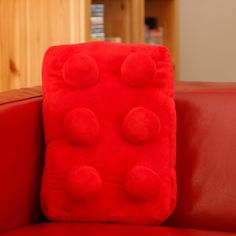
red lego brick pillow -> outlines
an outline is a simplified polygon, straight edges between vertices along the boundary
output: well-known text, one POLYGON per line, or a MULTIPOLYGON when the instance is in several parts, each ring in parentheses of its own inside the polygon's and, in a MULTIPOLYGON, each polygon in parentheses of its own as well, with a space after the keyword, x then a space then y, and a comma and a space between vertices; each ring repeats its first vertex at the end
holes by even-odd
POLYGON ((176 199, 175 153, 176 145, 176 122, 175 107, 173 97, 173 70, 169 53, 165 47, 159 47, 148 45, 122 44, 103 42, 97 42, 74 45, 67 45, 52 47, 46 52, 43 65, 43 110, 46 146, 46 157, 42 183, 41 198, 42 209, 48 219, 59 221, 106 222, 112 222, 146 224, 159 224, 169 216, 175 207, 176 199))

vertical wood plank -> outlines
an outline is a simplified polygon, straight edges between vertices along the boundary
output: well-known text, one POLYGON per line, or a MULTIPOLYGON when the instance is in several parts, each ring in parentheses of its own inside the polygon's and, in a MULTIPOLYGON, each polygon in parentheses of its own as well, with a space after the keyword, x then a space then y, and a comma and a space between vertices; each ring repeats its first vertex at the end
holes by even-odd
POLYGON ((28 15, 27 33, 28 49, 28 59, 27 63, 28 67, 28 76, 27 85, 37 85, 41 83, 41 64, 43 59, 43 55, 45 51, 49 46, 54 45, 61 44, 65 44, 69 43, 73 41, 74 34, 70 26, 71 22, 71 8, 70 3, 71 5, 72 0, 53 0, 49 1, 41 0, 34 1, 28 0, 27 16, 28 15))
POLYGON ((25 52, 27 45, 25 30, 26 18, 25 14, 26 5, 26 1, 19 1, 10 0, 6 1, 0 1, 0 90, 6 90, 10 88, 17 88, 22 84, 26 83, 26 74, 27 76, 26 61, 27 61, 25 52), (23 53, 21 53, 21 49, 23 53))
POLYGON ((145 1, 143 0, 129 0, 130 2, 130 33, 130 42, 133 43, 143 43, 144 41, 144 30, 145 6, 145 1))
POLYGON ((76 38, 79 42, 85 42, 90 40, 90 12, 91 0, 73 0, 74 4, 74 15, 75 17, 71 19, 75 22, 77 21, 79 25, 79 27, 73 27, 73 29, 79 29, 78 34, 76 38))
POLYGON ((90 0, 16 0, 2 0, 0 3, 0 91, 15 88, 37 85, 41 85, 41 66, 44 53, 47 48, 52 45, 84 42, 89 39, 89 30, 90 0))

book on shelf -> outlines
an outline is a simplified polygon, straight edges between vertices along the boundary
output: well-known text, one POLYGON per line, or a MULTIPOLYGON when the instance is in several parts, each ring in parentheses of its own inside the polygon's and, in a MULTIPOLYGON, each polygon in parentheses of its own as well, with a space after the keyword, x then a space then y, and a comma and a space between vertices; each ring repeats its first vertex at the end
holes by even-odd
POLYGON ((164 32, 164 28, 163 27, 159 25, 158 18, 152 17, 149 17, 145 18, 145 42, 149 44, 158 45, 163 45, 164 32))
POLYGON ((104 24, 104 4, 91 4, 91 16, 90 20, 91 24, 91 35, 93 40, 103 40, 105 39, 104 24))

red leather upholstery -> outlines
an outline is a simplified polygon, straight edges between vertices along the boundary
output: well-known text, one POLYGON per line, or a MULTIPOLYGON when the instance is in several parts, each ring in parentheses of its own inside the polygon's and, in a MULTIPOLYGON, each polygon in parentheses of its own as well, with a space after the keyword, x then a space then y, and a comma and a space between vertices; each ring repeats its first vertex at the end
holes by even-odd
POLYGON ((184 229, 172 227, 147 226, 135 225, 113 224, 91 224, 69 223, 49 223, 45 224, 41 224, 25 227, 15 230, 14 230, 0 236, 55 236, 53 235, 60 236, 118 236, 232 236, 236 235, 236 234, 221 232, 184 229))
MULTIPOLYGON (((226 84, 192 83, 176 83, 177 133, 177 163, 178 189, 177 206, 173 215, 164 224, 170 226, 230 231, 236 231, 236 147, 235 143, 236 137, 236 83, 226 84)), ((19 226, 33 223, 40 218, 38 199, 39 187, 43 155, 41 116, 41 98, 30 95, 28 99, 25 97, 18 102, 14 99, 9 103, 0 104, 0 192, 0 232, 19 226)), ((148 227, 140 226, 112 225, 66 224, 50 223, 43 225, 36 225, 10 232, 6 235, 104 235, 111 235, 115 236, 124 235, 178 235, 188 236, 229 235, 225 233, 193 230, 185 230, 173 228, 148 227)), ((0 101, 4 101, 2 96, 0 94, 0 101)))
POLYGON ((39 192, 41 177, 41 172, 44 152, 43 147, 43 135, 41 115, 41 91, 37 88, 32 89, 25 89, 2 93, 0 96, 0 233, 14 227, 37 222, 40 216, 39 199, 39 192))
POLYGON ((236 173, 235 169, 236 165, 236 83, 228 84, 194 83, 177 83, 176 89, 177 129, 177 184, 178 188, 177 205, 175 212, 167 223, 178 226, 209 229, 216 229, 228 231, 236 231, 236 173))

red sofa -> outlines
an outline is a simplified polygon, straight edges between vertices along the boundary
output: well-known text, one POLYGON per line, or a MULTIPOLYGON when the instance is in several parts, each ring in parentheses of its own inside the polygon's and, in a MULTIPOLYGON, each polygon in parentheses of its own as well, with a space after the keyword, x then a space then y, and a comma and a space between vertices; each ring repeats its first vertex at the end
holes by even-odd
POLYGON ((44 162, 44 147, 42 117, 42 99, 40 87, 11 91, 0 94, 0 235, 13 236, 42 235, 46 236, 51 235, 112 236, 155 236, 185 236, 236 235, 236 83, 195 83, 177 82, 175 96, 177 115, 177 172, 178 192, 176 209, 170 218, 161 226, 122 225, 118 224, 60 223, 48 222, 42 215, 39 202, 39 195, 42 169, 44 162))

